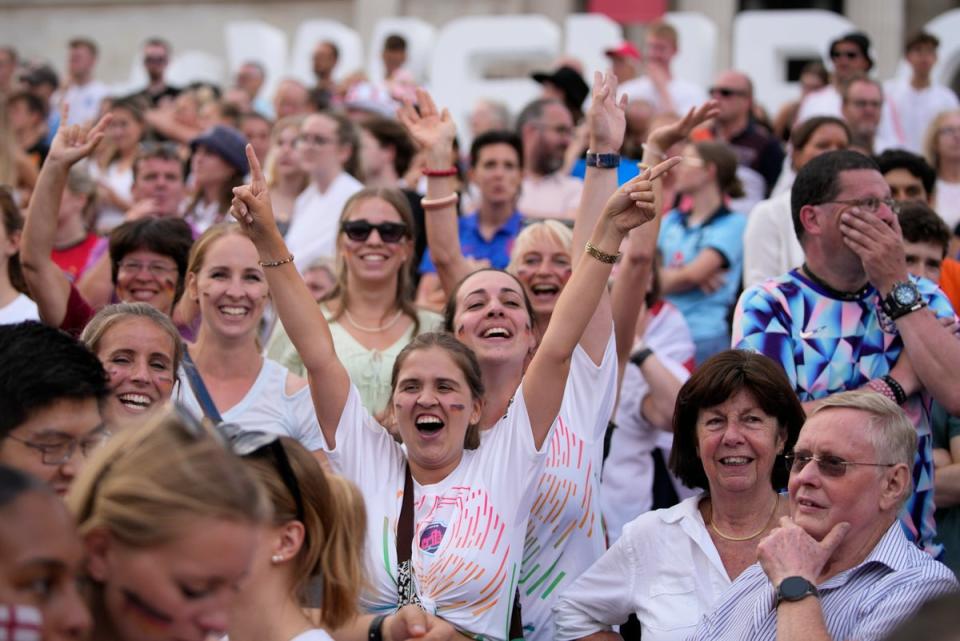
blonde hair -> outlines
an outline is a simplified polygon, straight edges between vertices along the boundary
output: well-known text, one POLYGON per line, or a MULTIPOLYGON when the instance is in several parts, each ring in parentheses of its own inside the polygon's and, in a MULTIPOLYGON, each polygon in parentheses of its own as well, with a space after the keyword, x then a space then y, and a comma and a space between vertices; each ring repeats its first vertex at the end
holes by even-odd
POLYGON ((193 243, 189 255, 187 267, 187 274, 193 273, 197 277, 204 264, 208 252, 211 246, 218 240, 224 237, 232 235, 236 235, 248 238, 239 225, 228 222, 222 222, 211 226, 193 243))
POLYGON ((939 175, 940 167, 940 158, 937 149, 937 140, 939 133, 944 121, 950 116, 960 115, 960 109, 952 109, 950 110, 942 111, 936 115, 930 123, 925 132, 923 140, 923 154, 927 161, 939 175))
MULTIPOLYGON (((321 623, 332 629, 340 627, 357 615, 357 604, 364 581, 363 549, 366 527, 365 509, 362 496, 350 482, 325 472, 317 460, 296 440, 280 436, 279 442, 288 460, 301 496, 305 537, 294 564, 294 585, 290 587, 302 607, 308 606, 307 592, 313 580, 318 579, 322 603, 321 623)), ((272 457, 246 456, 244 460, 264 487, 273 506, 275 524, 280 525, 297 519, 297 501, 287 487, 272 457)))
POLYGON ((172 365, 173 371, 178 368, 182 357, 183 345, 178 331, 169 317, 147 303, 121 303, 105 306, 88 322, 79 339, 93 352, 97 354, 102 337, 112 328, 125 321, 136 318, 142 318, 150 321, 169 336, 173 344, 172 365))
POLYGON ((572 258, 573 233, 571 228, 557 220, 547 219, 529 224, 520 232, 514 241, 506 271, 516 274, 520 266, 523 256, 534 243, 543 240, 553 241, 559 244, 572 258))
MULTIPOLYGON (((301 126, 304 116, 300 115, 295 115, 281 119, 274 124, 271 131, 270 140, 270 146, 264 164, 264 174, 266 178, 268 187, 273 187, 278 183, 279 179, 276 166, 277 146, 281 134, 288 129, 293 129, 298 132, 301 126)), ((306 188, 309 181, 306 173, 301 171, 302 179, 300 186, 300 191, 306 188)))
POLYGON ((190 417, 168 406, 138 428, 124 430, 100 449, 73 484, 67 497, 67 504, 75 516, 81 536, 101 527, 123 544, 137 548, 150 548, 175 540, 199 518, 211 518, 260 525, 269 521, 271 510, 263 491, 246 467, 226 446, 219 434, 203 427, 190 417))

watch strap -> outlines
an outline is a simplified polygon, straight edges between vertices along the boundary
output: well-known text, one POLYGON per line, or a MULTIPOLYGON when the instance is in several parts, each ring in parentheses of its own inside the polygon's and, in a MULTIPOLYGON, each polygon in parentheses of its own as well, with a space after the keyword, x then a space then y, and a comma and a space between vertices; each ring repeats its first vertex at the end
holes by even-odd
POLYGON ((776 593, 776 605, 779 606, 783 601, 794 602, 802 600, 810 596, 819 597, 819 592, 814 584, 802 577, 798 576, 792 576, 784 579, 777 588, 776 593))
POLYGON ((896 320, 908 314, 923 308, 926 304, 922 297, 916 284, 909 280, 907 281, 895 283, 890 292, 880 302, 881 308, 890 320, 896 320), (899 287, 908 287, 914 290, 917 295, 917 300, 913 303, 909 305, 902 305, 896 298, 895 293, 899 287))
POLYGON ((620 163, 620 155, 617 153, 593 153, 588 151, 586 155, 586 164, 588 167, 592 167, 604 169, 613 169, 618 167, 620 163))

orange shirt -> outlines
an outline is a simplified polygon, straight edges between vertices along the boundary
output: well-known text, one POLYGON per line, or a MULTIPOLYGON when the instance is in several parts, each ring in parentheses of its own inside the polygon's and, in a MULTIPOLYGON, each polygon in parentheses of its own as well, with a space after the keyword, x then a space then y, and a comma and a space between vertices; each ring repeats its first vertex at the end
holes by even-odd
POLYGON ((941 273, 940 286, 952 303, 955 312, 960 312, 960 261, 946 257, 942 264, 941 273))

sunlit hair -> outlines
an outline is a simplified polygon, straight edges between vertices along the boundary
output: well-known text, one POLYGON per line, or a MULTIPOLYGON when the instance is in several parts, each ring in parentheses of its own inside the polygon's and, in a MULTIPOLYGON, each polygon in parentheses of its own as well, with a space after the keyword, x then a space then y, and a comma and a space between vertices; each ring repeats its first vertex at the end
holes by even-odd
MULTIPOLYGON (((399 216, 403 224, 407 227, 408 235, 402 242, 412 243, 412 239, 416 237, 416 224, 406 198, 400 190, 395 188, 372 188, 368 187, 357 192, 346 201, 340 216, 338 226, 349 220, 355 208, 362 202, 373 199, 380 199, 388 203, 399 216)), ((407 258, 399 269, 395 294, 396 302, 403 314, 409 317, 413 322, 413 335, 419 333, 419 322, 416 307, 413 302, 414 287, 413 283, 414 253, 411 248, 407 258)), ((348 285, 348 268, 341 249, 341 239, 346 235, 341 230, 338 234, 335 284, 332 290, 324 297, 324 301, 339 299, 340 304, 330 320, 337 321, 348 307, 350 292, 348 285)))
MULTIPOLYGON (((268 187, 274 187, 279 181, 279 176, 277 172, 277 165, 278 145, 281 134, 285 131, 291 129, 299 131, 305 116, 299 115, 284 118, 276 122, 273 126, 270 137, 270 146, 264 164, 264 175, 266 178, 268 187)), ((301 178, 300 191, 307 187, 308 181, 307 174, 301 170, 301 178)))
MULTIPOLYGON (((782 368, 768 357, 750 351, 730 349, 713 355, 697 368, 678 393, 673 419, 674 442, 669 461, 669 468, 687 487, 709 489, 709 481, 698 452, 697 422, 702 411, 724 403, 742 391, 749 392, 763 412, 776 419, 778 428, 784 434, 784 452, 791 452, 804 421, 804 411, 794 390, 782 368)), ((789 474, 779 455, 771 470, 771 484, 775 490, 786 486, 789 474)))
MULTIPOLYGON (((366 528, 365 507, 359 491, 349 481, 325 472, 313 455, 294 439, 283 437, 278 440, 286 455, 302 498, 304 540, 292 565, 294 574, 291 592, 302 606, 308 607, 307 589, 316 581, 321 593, 321 619, 324 626, 331 629, 338 628, 355 616, 361 588, 364 584, 363 548, 366 528)), ((273 523, 278 526, 297 520, 297 502, 287 487, 272 457, 245 457, 244 461, 262 484, 273 507, 273 523)))
POLYGON ((96 355, 99 351, 99 346, 103 338, 111 329, 128 320, 143 319, 150 321, 161 330, 170 338, 173 350, 170 355, 172 360, 172 369, 176 371, 181 361, 183 350, 183 345, 179 332, 169 317, 148 304, 140 302, 133 303, 120 303, 107 306, 98 311, 85 327, 80 337, 81 341, 96 355))
MULTIPOLYGON (((417 336, 403 348, 395 360, 391 376, 391 391, 395 394, 401 371, 406 360, 412 352, 438 348, 447 354, 463 375, 471 394, 472 399, 476 401, 482 401, 485 391, 480 366, 472 350, 455 338, 452 334, 445 332, 427 332, 417 336)), ((477 449, 480 445, 479 424, 470 424, 467 429, 464 442, 465 449, 477 449)))
POLYGON ((926 130, 923 141, 923 154, 927 161, 939 174, 940 168, 940 156, 937 142, 940 130, 944 122, 950 117, 960 115, 960 109, 953 109, 940 112, 933 119, 926 130))
POLYGON ((156 547, 176 540, 205 519, 218 519, 260 526, 269 521, 271 509, 263 491, 241 460, 232 453, 218 435, 172 408, 168 408, 150 417, 144 425, 121 431, 96 453, 73 484, 67 497, 67 505, 75 515, 81 536, 102 528, 122 544, 139 549, 156 547))
POLYGON ((505 270, 515 275, 522 264, 524 254, 530 251, 531 246, 543 241, 557 243, 572 258, 573 233, 571 228, 557 220, 548 219, 532 223, 526 226, 515 239, 511 250, 510 261, 505 270))
POLYGON ((239 225, 227 222, 223 222, 211 226, 194 242, 190 252, 187 267, 187 273, 198 276, 204 265, 206 258, 211 246, 220 239, 229 236, 240 236, 248 238, 239 225))

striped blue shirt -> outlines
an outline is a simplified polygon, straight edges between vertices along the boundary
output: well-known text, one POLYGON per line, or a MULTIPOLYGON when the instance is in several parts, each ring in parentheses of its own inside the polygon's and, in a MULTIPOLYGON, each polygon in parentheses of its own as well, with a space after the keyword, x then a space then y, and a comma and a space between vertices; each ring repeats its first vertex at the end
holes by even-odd
MULTIPOLYGON (((893 628, 912 615, 926 600, 958 589, 957 579, 948 568, 911 544, 898 524, 893 523, 864 562, 830 578, 818 586, 820 602, 827 630, 833 639, 867 641, 883 639, 893 628)), ((740 575, 720 599, 715 610, 702 619, 692 639, 696 641, 738 640, 747 641, 776 641, 776 591, 757 562, 740 575)))

